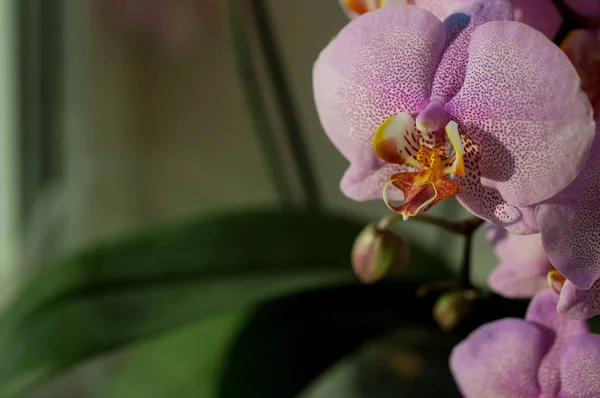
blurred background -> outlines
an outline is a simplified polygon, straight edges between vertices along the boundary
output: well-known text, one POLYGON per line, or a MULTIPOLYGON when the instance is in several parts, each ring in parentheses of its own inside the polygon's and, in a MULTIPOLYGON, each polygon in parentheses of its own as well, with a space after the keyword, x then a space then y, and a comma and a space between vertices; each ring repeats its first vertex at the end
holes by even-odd
MULTIPOLYGON (((231 17, 225 0, 3 0, 0 4, 0 207, 1 305, 7 309, 27 284, 49 271, 53 264, 89 248, 173 223, 211 215, 276 210, 286 206, 348 217, 359 226, 389 214, 383 203, 356 203, 342 196, 338 184, 348 164, 324 135, 314 106, 312 90, 312 65, 321 50, 348 21, 336 0, 276 1, 237 0, 237 19, 231 17), (271 138, 257 130, 256 108, 263 112, 271 138), (248 95, 248 79, 257 86, 261 102, 248 95), (279 60, 283 80, 273 70, 273 57, 279 60), (266 17, 271 42, 265 46, 265 21, 259 16, 266 17), (308 161, 298 162, 297 151, 306 152, 308 161), (255 75, 248 77, 246 65, 250 59, 255 75), (239 44, 241 39, 249 48, 245 58, 239 44), (257 19, 256 4, 262 9, 257 19)), ((127 341, 124 350, 99 350, 51 381, 39 384, 22 397, 230 397, 243 396, 205 388, 207 378, 223 379, 227 363, 219 355, 250 317, 245 313, 227 311, 214 316, 211 322, 192 322, 152 335, 154 340, 127 341)), ((426 255, 456 270, 462 250, 460 238, 435 228, 406 222, 399 227, 404 237, 426 255)), ((371 302, 397 313, 417 299, 387 285, 375 290, 343 291, 352 296, 345 304, 371 302)), ((474 279, 481 285, 496 261, 480 230, 476 238, 474 279)), ((468 216, 454 200, 439 204, 433 212, 454 220, 468 216)), ((400 349, 394 368, 409 374, 420 367, 408 351, 400 349)), ((309 397, 376 397, 370 393, 330 392, 313 386, 309 397)), ((218 287, 210 304, 240 294, 235 285, 218 287)), ((419 341, 430 332, 401 331, 400 341, 419 341)), ((251 358, 252 367, 268 367, 267 348, 251 358)), ((351 275, 350 251, 335 254, 351 275)), ((367 384, 391 384, 383 375, 367 375, 367 384)), ((85 319, 74 321, 70 333, 85 333, 85 319)), ((295 314, 271 304, 277 319, 295 314)), ((179 299, 169 311, 184 311, 189 302, 179 299)), ((420 303, 425 312, 418 317, 429 320, 431 303, 420 303)), ((258 333, 258 341, 276 341, 277 337, 258 333)), ((295 396, 281 393, 254 395, 248 391, 245 396, 295 396)), ((210 236, 210 228, 195 238, 199 242, 210 236)), ((301 289, 289 290, 292 295, 308 290, 309 282, 301 289)), ((7 369, 14 357, 1 356, 7 369)), ((365 355, 370 358, 380 351, 372 347, 365 355)), ((322 314, 317 324, 322 325, 331 316, 322 314)), ((131 257, 119 267, 127 267, 137 259, 131 257)), ((447 347, 436 351, 445 361, 447 347)), ((259 281, 254 284, 258 290, 268 285, 259 281)), ((350 274, 349 286, 359 285, 350 274)), ((43 347, 59 343, 48 339, 43 347)), ((304 306, 296 314, 310 313, 304 306)), ((353 350, 337 352, 341 358, 353 350)), ((331 314, 342 313, 333 305, 331 314)), ((111 333, 108 323, 101 332, 111 333)), ((376 396, 387 397, 393 389, 376 396)))

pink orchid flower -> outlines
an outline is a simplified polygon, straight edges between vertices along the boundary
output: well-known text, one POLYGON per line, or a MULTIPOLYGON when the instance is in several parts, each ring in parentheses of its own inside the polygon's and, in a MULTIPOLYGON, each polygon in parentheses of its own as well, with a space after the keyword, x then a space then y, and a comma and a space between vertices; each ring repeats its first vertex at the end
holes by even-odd
POLYGON ((538 233, 533 205, 553 197, 575 179, 584 165, 595 132, 590 105, 582 90, 575 70, 563 52, 539 32, 523 24, 512 22, 512 8, 507 0, 478 1, 443 21, 419 6, 393 5, 367 13, 351 21, 321 53, 314 66, 313 83, 316 103, 322 125, 331 140, 351 164, 340 185, 344 193, 355 200, 374 200, 383 197, 391 208, 407 217, 426 211, 440 201, 455 196, 472 213, 516 233, 538 233), (386 188, 397 187, 396 196, 404 199, 401 205, 390 204, 385 196, 386 188))
POLYGON ((600 136, 600 123, 598 123, 596 135, 586 165, 579 175, 569 186, 554 197, 535 206, 536 221, 541 229, 539 234, 524 236, 513 235, 496 226, 486 225, 487 235, 500 260, 500 266, 491 274, 488 283, 493 290, 508 297, 529 297, 544 288, 544 280, 551 280, 561 285, 558 311, 565 316, 576 319, 585 319, 600 314, 600 236, 597 229, 600 224, 600 136))
POLYGON ((451 370, 464 397, 469 398, 495 397, 514 398, 555 397, 559 398, 582 397, 600 397, 600 336, 590 332, 586 321, 569 320, 557 314, 556 309, 557 296, 549 291, 543 291, 534 297, 528 309, 525 319, 507 318, 483 325, 470 334, 466 339, 454 348, 450 360, 451 370))
POLYGON ((488 285, 492 291, 508 298, 530 298, 542 291, 552 289, 559 297, 556 310, 562 315, 571 319, 587 319, 600 314, 600 280, 595 282, 589 289, 580 289, 561 275, 552 265, 548 259, 543 247, 540 233, 526 236, 510 234, 505 229, 489 223, 485 226, 486 230, 486 235, 500 261, 488 278, 488 285))
POLYGON ((569 186, 553 197, 538 204, 535 209, 536 220, 539 227, 543 246, 549 260, 555 268, 575 286, 580 289, 590 289, 600 277, 600 167, 600 122, 598 127, 586 165, 579 175, 569 186))

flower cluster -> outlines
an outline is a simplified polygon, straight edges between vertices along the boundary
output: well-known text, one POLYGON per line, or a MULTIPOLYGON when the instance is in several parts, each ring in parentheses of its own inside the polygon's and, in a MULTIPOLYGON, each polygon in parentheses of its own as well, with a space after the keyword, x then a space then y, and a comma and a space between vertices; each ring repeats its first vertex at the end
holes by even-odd
POLYGON ((339 0, 351 21, 321 53, 314 66, 313 81, 316 106, 326 134, 351 164, 340 182, 345 195, 359 201, 383 199, 389 208, 407 218, 422 214, 443 200, 454 197, 471 213, 487 221, 487 234, 501 261, 488 282, 493 291, 514 298, 534 297, 525 320, 507 319, 480 327, 453 351, 450 366, 465 397, 600 396, 600 378, 594 370, 600 365, 600 337, 590 333, 584 320, 600 313, 600 123, 600 28, 588 28, 600 19, 600 1, 567 0, 339 0), (578 19, 581 29, 569 31, 564 10, 556 9, 555 3, 567 10, 570 18, 578 19))
POLYGON ((555 309, 557 298, 551 291, 544 291, 535 296, 528 309, 525 320, 509 318, 502 319, 482 326, 469 335, 465 340, 454 348, 450 361, 450 366, 458 385, 464 396, 471 397, 600 397, 600 335, 590 333, 586 322, 569 320, 557 314, 555 309))

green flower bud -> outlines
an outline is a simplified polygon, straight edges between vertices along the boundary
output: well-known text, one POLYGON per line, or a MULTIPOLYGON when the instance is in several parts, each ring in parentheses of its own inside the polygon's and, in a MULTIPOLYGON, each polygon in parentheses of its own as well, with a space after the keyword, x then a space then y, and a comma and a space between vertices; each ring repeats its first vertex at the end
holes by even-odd
POLYGON ((355 240, 352 252, 352 262, 354 271, 361 281, 368 284, 372 283, 380 279, 386 275, 401 273, 408 266, 409 252, 408 245, 404 239, 396 233, 388 229, 382 229, 375 223, 371 223, 364 228, 355 240))
POLYGON ((474 306, 475 294, 473 290, 451 290, 440 295, 435 304, 433 310, 433 318, 442 330, 448 331, 454 328, 470 313, 474 306))

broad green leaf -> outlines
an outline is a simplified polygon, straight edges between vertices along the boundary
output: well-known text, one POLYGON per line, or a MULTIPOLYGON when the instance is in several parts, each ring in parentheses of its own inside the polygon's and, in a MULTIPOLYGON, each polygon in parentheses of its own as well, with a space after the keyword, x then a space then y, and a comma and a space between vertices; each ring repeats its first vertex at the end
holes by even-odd
POLYGON ((313 214, 288 210, 264 210, 209 217, 179 225, 167 226, 88 250, 52 267, 29 283, 0 320, 0 397, 14 396, 34 384, 80 361, 209 315, 236 308, 286 292, 355 280, 350 268, 349 255, 353 240, 364 224, 337 216, 313 214))
MULTIPOLYGON (((184 332, 177 332, 143 344, 123 366, 118 369, 101 398, 193 398, 275 398, 296 396, 305 389, 305 398, 337 397, 352 398, 371 398, 403 396, 400 392, 412 391, 419 397, 418 388, 442 389, 447 396, 456 396, 456 390, 447 366, 450 349, 478 325, 503 317, 523 317, 527 304, 524 300, 508 300, 492 295, 478 304, 471 316, 453 333, 442 332, 431 320, 431 310, 435 297, 417 299, 414 295, 417 283, 394 282, 365 286, 330 287, 271 300, 260 305, 239 331, 239 323, 223 326, 219 334, 214 328, 195 327, 184 332), (417 355, 424 371, 415 377, 408 369, 406 377, 396 377, 391 371, 398 368, 406 370, 406 362, 417 355), (391 345, 388 337, 381 340, 389 331, 395 331, 390 337, 399 341, 397 355, 390 358, 377 356, 388 351, 374 348, 391 345), (228 343, 234 330, 237 335, 231 347, 224 349, 224 338, 228 343), (214 350, 215 338, 219 349, 214 350), (360 395, 365 389, 370 394, 360 395), (177 369, 170 373, 164 369, 177 369)), ((428 257, 422 253, 420 257, 423 261, 428 257)))
MULTIPOLYGON (((379 283, 373 286, 348 286, 318 290, 272 300, 262 305, 243 329, 239 339, 231 348, 227 362, 222 358, 217 361, 229 375, 227 380, 213 379, 215 356, 205 352, 215 353, 210 349, 212 336, 200 326, 178 337, 168 335, 143 344, 115 374, 102 398, 229 397, 271 397, 292 396, 332 363, 353 350, 361 343, 405 320, 417 317, 431 325, 430 312, 434 299, 416 300, 414 289, 418 284, 413 281, 451 278, 452 274, 432 255, 414 246, 411 249, 411 266, 401 279, 413 284, 379 283), (305 337, 302 343, 291 342, 280 350, 274 344, 294 332, 305 337), (291 346, 310 355, 310 361, 303 361, 291 355, 286 362, 280 363, 290 352, 291 346), (148 366, 149 357, 161 362, 160 368, 148 366), (160 369, 180 369, 176 374, 166 373, 160 369), (236 362, 241 368, 235 373, 236 362), (237 360, 242 346, 242 358, 237 360), (215 393, 218 384, 220 393, 215 393), (298 365, 304 368, 299 372, 298 365)), ((222 333, 228 336, 232 330, 224 329, 222 333)))
MULTIPOLYGON (((429 315, 434 298, 419 300, 414 295, 417 284, 393 283, 381 283, 373 286, 348 286, 327 288, 271 300, 261 305, 240 331, 233 345, 219 358, 206 353, 212 340, 211 335, 200 327, 179 339, 169 336, 144 344, 115 374, 102 398, 166 398, 170 397, 235 398, 274 398, 294 396, 323 371, 340 358, 352 352, 361 344, 399 324, 419 322, 435 328, 429 315), (150 358, 161 363, 161 367, 151 367, 147 364, 150 358), (220 378, 215 378, 214 362, 219 364, 220 378), (163 369, 179 368, 177 374, 164 373, 163 369)), ((231 330, 223 329, 222 334, 230 336, 231 330)))
POLYGON ((170 397, 185 398, 214 398, 217 393, 217 381, 229 346, 239 327, 248 317, 249 311, 239 311, 213 316, 167 334, 159 338, 143 343, 136 349, 133 359, 117 370, 115 376, 102 395, 103 398, 117 398, 121 397, 134 398, 170 397))

